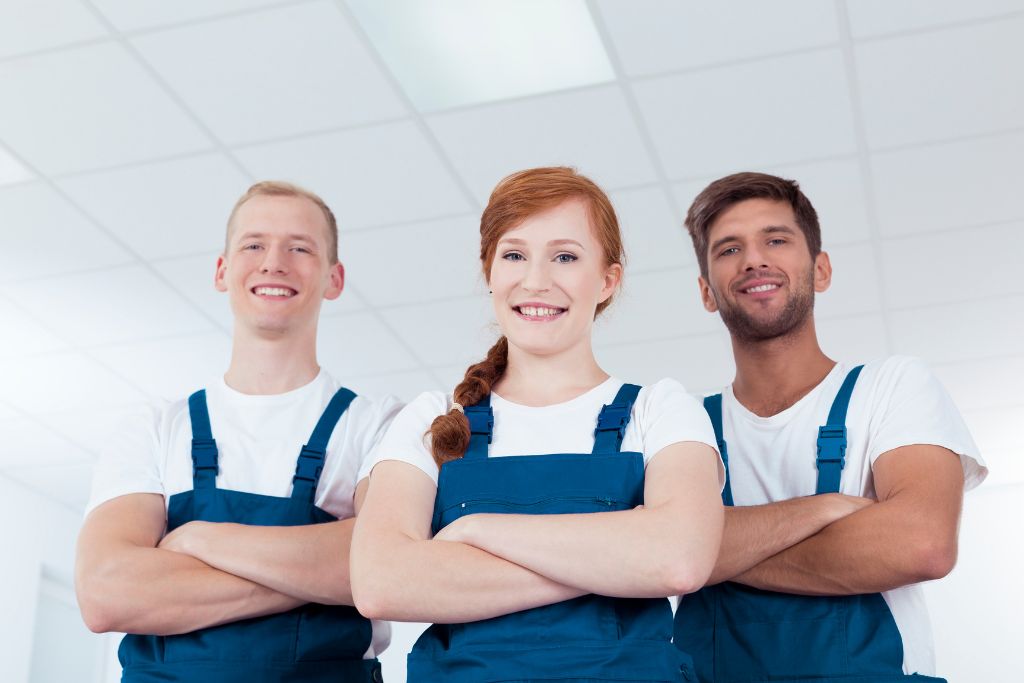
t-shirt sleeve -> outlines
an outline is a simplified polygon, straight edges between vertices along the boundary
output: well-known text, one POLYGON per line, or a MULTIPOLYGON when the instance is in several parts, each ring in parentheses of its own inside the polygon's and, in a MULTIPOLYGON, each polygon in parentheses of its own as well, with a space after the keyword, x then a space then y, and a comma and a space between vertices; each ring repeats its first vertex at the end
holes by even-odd
POLYGON ((85 510, 86 515, 100 505, 116 497, 133 493, 153 493, 165 495, 161 476, 159 428, 163 406, 148 405, 130 413, 108 439, 94 467, 90 497, 85 510))
POLYGON ((921 444, 940 446, 952 451, 960 457, 965 479, 965 491, 975 487, 987 476, 988 470, 960 413, 945 388, 921 359, 906 357, 896 357, 888 360, 880 370, 885 408, 874 427, 868 453, 872 466, 881 454, 903 446, 921 444))
POLYGON ((372 419, 367 421, 367 425, 360 437, 360 451, 361 458, 357 482, 362 480, 368 474, 368 470, 364 472, 366 463, 382 440, 396 417, 406 405, 395 396, 388 395, 382 398, 373 400, 372 419))
MULTIPOLYGON (((707 444, 718 453, 717 444, 709 417, 699 402, 685 390, 682 384, 673 379, 664 379, 642 390, 634 410, 634 415, 640 422, 644 459, 646 465, 658 453, 668 446, 682 442, 697 442, 707 444)), ((724 487, 725 469, 719 453, 719 484, 724 487)))
POLYGON ((446 395, 441 392, 425 392, 408 404, 396 415, 384 434, 365 460, 358 476, 359 481, 370 475, 372 470, 378 463, 388 460, 396 460, 413 465, 429 476, 436 484, 438 477, 438 468, 432 457, 427 433, 431 424, 436 417, 447 412, 449 407, 446 395))

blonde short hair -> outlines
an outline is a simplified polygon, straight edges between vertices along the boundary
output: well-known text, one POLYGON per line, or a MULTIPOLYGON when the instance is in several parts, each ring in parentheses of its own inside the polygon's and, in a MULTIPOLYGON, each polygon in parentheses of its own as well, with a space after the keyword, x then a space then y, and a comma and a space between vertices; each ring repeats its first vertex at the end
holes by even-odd
POLYGON ((262 181, 251 185, 235 204, 228 218, 225 242, 225 252, 227 252, 233 221, 241 206, 254 197, 259 196, 279 196, 304 198, 312 202, 322 211, 327 223, 327 252, 328 260, 332 265, 338 263, 338 231, 336 219, 332 211, 320 196, 295 184, 283 181, 262 181))

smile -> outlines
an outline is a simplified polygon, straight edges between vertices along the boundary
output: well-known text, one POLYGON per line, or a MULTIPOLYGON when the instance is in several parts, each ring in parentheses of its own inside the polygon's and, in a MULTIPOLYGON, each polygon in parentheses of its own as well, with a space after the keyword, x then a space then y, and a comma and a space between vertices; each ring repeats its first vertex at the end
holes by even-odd
POLYGON ((567 308, 533 305, 523 305, 513 307, 520 318, 535 321, 544 321, 556 319, 566 312, 567 308))
POLYGON ((765 284, 752 287, 748 288, 740 291, 748 294, 753 293, 757 293, 770 291, 779 288, 779 285, 775 284, 765 284))
POLYGON ((256 286, 251 291, 258 296, 275 297, 281 297, 288 298, 293 296, 298 293, 292 289, 284 287, 256 286))

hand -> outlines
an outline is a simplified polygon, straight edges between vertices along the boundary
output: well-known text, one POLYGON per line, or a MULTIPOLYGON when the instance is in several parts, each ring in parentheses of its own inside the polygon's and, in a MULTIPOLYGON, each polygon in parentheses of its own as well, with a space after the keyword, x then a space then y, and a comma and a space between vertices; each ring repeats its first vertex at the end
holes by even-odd
POLYGON ((159 548, 193 556, 199 559, 196 550, 196 541, 208 523, 196 520, 188 522, 172 531, 163 537, 157 546, 159 548))

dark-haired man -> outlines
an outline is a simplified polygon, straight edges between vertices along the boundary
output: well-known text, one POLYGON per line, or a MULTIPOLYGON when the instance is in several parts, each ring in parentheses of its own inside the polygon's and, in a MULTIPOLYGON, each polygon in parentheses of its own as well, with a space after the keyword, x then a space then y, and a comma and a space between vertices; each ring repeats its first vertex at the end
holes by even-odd
POLYGON ((676 618, 676 645, 693 656, 701 682, 770 680, 892 682, 916 673, 933 682, 934 657, 930 627, 919 583, 947 575, 956 561, 958 524, 963 491, 980 483, 988 473, 969 433, 947 393, 919 359, 895 356, 858 365, 832 361, 818 345, 813 316, 814 295, 829 288, 832 273, 813 206, 793 181, 758 173, 738 173, 713 182, 692 202, 686 220, 700 267, 699 289, 706 310, 720 314, 731 335, 737 375, 721 394, 704 399, 729 473, 723 499, 728 507, 721 554, 707 587, 681 599, 676 618))
POLYGON ((348 561, 359 467, 400 406, 394 399, 374 400, 355 396, 317 365, 316 340, 321 303, 341 295, 345 275, 337 255, 337 227, 333 213, 317 195, 284 182, 259 182, 237 201, 228 222, 225 250, 215 265, 214 286, 229 296, 234 317, 231 360, 227 371, 185 400, 153 407, 111 439, 96 468, 88 514, 80 534, 75 582, 82 615, 91 630, 127 632, 119 651, 124 683, 281 683, 288 681, 367 683, 382 680, 376 656, 388 644, 388 625, 366 620, 352 606, 348 561))

